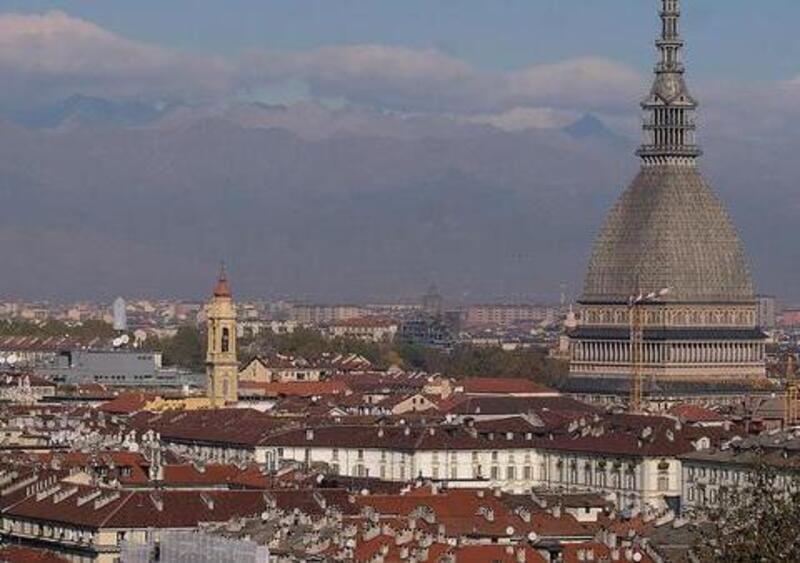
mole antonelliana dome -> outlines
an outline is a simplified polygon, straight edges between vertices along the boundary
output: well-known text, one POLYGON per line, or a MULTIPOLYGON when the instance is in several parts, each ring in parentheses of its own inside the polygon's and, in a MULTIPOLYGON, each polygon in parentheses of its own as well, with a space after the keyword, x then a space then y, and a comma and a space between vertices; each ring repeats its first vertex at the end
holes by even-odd
POLYGON ((658 166, 643 168, 609 214, 595 245, 587 273, 582 301, 627 301, 632 294, 670 288, 667 301, 698 302, 728 302, 753 301, 754 294, 741 243, 733 225, 718 199, 695 167, 658 166))
POLYGON ((582 302, 626 302, 632 294, 670 288, 667 301, 692 302, 752 302, 755 297, 742 246, 735 228, 720 202, 697 169, 696 160, 702 153, 695 142, 695 111, 698 105, 686 87, 681 56, 683 44, 678 32, 679 6, 677 0, 663 0, 661 38, 656 42, 661 57, 656 69, 656 80, 648 98, 641 104, 646 114, 644 126, 646 140, 638 152, 643 161, 640 173, 609 214, 595 245, 586 277, 582 302))

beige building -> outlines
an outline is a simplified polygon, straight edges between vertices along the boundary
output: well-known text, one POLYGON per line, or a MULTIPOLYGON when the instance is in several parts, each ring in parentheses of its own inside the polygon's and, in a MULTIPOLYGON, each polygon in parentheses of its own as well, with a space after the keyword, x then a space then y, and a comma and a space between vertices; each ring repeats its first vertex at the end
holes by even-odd
POLYGON ((527 304, 491 304, 487 305, 472 305, 466 310, 465 319, 465 325, 469 327, 484 326, 511 326, 521 323, 539 323, 548 319, 548 314, 552 318, 552 311, 545 307, 527 304))
POLYGON ((323 328, 323 334, 330 338, 351 338, 374 343, 392 341, 397 333, 399 326, 397 322, 390 319, 378 317, 362 317, 332 322, 323 328))
POLYGON ((239 373, 239 379, 243 381, 263 383, 309 381, 319 381, 324 373, 323 368, 318 364, 310 362, 302 358, 297 358, 278 355, 269 357, 254 357, 239 373))
POLYGON ((238 398, 238 374, 236 316, 236 311, 226 274, 223 268, 214 290, 213 297, 206 307, 207 331, 207 355, 206 362, 207 384, 207 395, 213 407, 219 407, 236 402, 238 398))

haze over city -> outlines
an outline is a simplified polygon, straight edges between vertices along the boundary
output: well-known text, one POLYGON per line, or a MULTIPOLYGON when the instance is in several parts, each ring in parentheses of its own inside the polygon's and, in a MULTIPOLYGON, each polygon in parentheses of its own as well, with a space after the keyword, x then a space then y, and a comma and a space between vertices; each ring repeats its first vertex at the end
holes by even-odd
MULTIPOLYGON (((109 298, 114 295, 200 297, 220 260, 226 260, 241 296, 348 300, 416 298, 432 282, 453 300, 512 299, 558 300, 563 284, 570 299, 578 296, 591 244, 609 207, 635 171, 640 118, 636 105, 646 93, 653 59, 651 3, 628 0, 598 3, 570 0, 526 2, 337 2, 335 10, 322 2, 284 2, 82 2, 6 1, 0 13, 0 70, 5 78, 0 98, 0 183, 7 210, 0 230, 1 294, 29 298, 109 298), (619 18, 648 24, 618 26, 619 18)), ((754 11, 750 2, 695 0, 684 6, 694 94, 703 102, 698 119, 704 169, 740 228, 758 290, 790 301, 800 299, 796 244, 790 228, 799 207, 796 183, 800 165, 793 156, 800 129, 799 45, 773 38, 792 35, 797 3, 774 0, 754 11)))

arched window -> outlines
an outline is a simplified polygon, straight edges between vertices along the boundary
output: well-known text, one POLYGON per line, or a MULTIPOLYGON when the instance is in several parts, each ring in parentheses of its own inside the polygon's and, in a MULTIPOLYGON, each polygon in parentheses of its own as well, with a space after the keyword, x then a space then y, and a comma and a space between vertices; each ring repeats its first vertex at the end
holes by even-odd
POLYGON ((229 328, 225 327, 222 330, 221 351, 224 353, 229 352, 230 348, 230 333, 229 328))

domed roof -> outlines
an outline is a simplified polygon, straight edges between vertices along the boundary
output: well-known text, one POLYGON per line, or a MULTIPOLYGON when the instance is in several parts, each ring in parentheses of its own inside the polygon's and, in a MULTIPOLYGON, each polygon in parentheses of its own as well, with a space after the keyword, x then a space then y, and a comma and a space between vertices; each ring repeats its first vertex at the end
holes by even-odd
POLYGON ((754 300, 754 290, 739 237, 729 217, 718 199, 695 166, 662 165, 643 167, 631 186, 626 190, 608 216, 594 247, 584 287, 583 302, 626 302, 634 293, 655 291, 668 286, 671 290, 664 300, 672 302, 750 302, 754 300))

